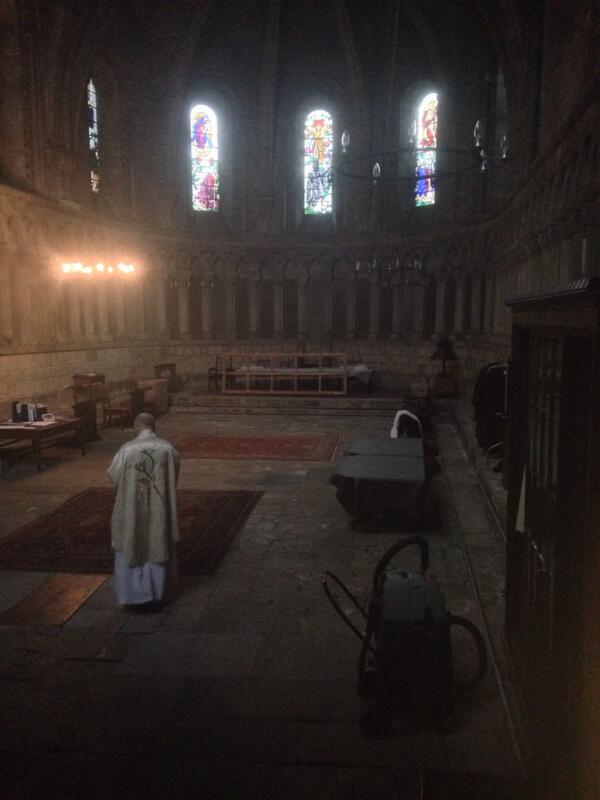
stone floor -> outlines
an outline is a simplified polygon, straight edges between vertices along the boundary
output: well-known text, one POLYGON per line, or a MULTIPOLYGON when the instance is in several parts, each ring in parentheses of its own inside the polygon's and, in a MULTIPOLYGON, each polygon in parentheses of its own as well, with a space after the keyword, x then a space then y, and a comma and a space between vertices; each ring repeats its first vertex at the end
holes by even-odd
MULTIPOLYGON (((359 643, 331 609, 320 586, 323 570, 333 570, 366 602, 373 568, 385 549, 405 533, 376 522, 353 524, 336 500, 329 478, 333 463, 183 460, 181 488, 259 488, 265 493, 215 575, 186 579, 175 602, 158 613, 136 616, 116 608, 110 576, 63 626, 0 625, 0 784, 3 798, 151 798, 363 800, 514 797, 508 782, 522 775, 514 718, 510 711, 511 686, 502 638, 503 545, 451 418, 442 411, 436 422, 442 473, 433 479, 432 491, 441 523, 426 534, 431 548, 431 572, 441 580, 450 609, 473 620, 487 636, 491 664, 483 684, 458 699, 455 725, 444 734, 425 731, 383 740, 364 739, 356 722, 363 709, 354 689, 359 643)), ((0 476, 0 537, 53 508, 83 488, 106 485, 104 472, 114 451, 132 432, 111 430, 82 459, 75 450, 48 451, 48 467, 38 475, 32 463, 20 462, 0 476)), ((356 434, 387 435, 390 421, 379 416, 215 416, 187 412, 162 417, 158 432, 168 438, 190 430, 223 434, 319 432, 339 433, 338 458, 356 434)), ((47 573, 7 571, 0 573, 0 614, 27 596, 48 577, 47 573)), ((474 666, 470 647, 457 637, 455 661, 459 677, 474 666)), ((416 556, 406 553, 403 564, 417 566, 416 556)))

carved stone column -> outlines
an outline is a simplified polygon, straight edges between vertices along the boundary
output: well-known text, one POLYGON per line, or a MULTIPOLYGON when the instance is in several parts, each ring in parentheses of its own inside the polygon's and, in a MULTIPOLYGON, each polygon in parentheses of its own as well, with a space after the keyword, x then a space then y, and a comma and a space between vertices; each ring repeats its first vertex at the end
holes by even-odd
POLYGON ((208 278, 202 278, 201 285, 201 314, 202 334, 203 338, 209 339, 213 336, 212 313, 212 289, 211 285, 212 281, 210 277, 208 278))
POLYGON ((274 326, 273 330, 275 338, 283 338, 283 283, 280 281, 274 281, 274 319, 273 324, 274 326))
POLYGON ((464 272, 454 272, 455 286, 455 298, 454 321, 454 333, 461 334, 464 332, 464 321, 465 299, 466 276, 464 272))
POLYGON ((154 319, 150 320, 150 328, 153 336, 166 340, 168 336, 167 292, 167 275, 160 271, 155 277, 154 296, 155 300, 154 304, 155 310, 155 314, 154 319))
POLYGON ((346 327, 345 334, 346 338, 350 339, 355 337, 356 317, 356 284, 355 280, 346 282, 346 327))
POLYGON ((186 272, 179 274, 178 281, 178 309, 179 331, 180 338, 186 339, 190 338, 190 299, 189 295, 190 279, 190 274, 186 272))
POLYGON ((249 277, 249 318, 250 338, 258 338, 259 318, 259 278, 256 274, 249 277))
POLYGON ((370 276, 369 281, 369 329, 368 338, 373 339, 377 338, 379 330, 380 293, 379 277, 375 274, 370 276))
POLYGON ((331 279, 329 279, 323 282, 323 290, 325 294, 323 309, 323 332, 326 337, 330 338, 332 334, 333 318, 333 283, 331 279))
POLYGON ((485 294, 484 316, 483 327, 483 333, 489 333, 493 332, 494 324, 494 305, 495 289, 496 275, 491 274, 486 277, 485 294))
POLYGON ((444 330, 445 326, 445 313, 444 315, 446 296, 446 277, 438 274, 435 278, 437 284, 435 316, 435 332, 438 336, 449 332, 444 330))
POLYGON ((480 275, 477 275, 472 278, 471 289, 471 312, 470 327, 471 333, 476 334, 481 332, 481 296, 482 280, 480 275))
POLYGON ((114 293, 116 330, 115 335, 116 339, 121 339, 125 337, 128 331, 128 318, 126 305, 127 295, 126 291, 127 287, 122 280, 117 279, 114 293))
POLYGON ((109 315, 110 293, 110 280, 101 279, 98 283, 97 292, 98 314, 99 327, 98 334, 99 338, 105 341, 111 338, 109 315))
POLYGON ((308 306, 307 302, 308 280, 308 275, 299 276, 297 283, 298 299, 298 338, 305 339, 308 337, 308 306))
MULTIPOLYGON (((412 300, 412 314, 406 309, 407 316, 411 319, 410 328, 408 326, 404 329, 409 333, 413 333, 418 336, 422 336, 424 329, 424 303, 425 287, 424 283, 419 282, 414 284, 409 295, 412 300)), ((422 278, 423 282, 427 278, 422 278)))
POLYGON ((83 337, 80 306, 82 289, 80 282, 77 278, 67 278, 69 281, 69 296, 70 310, 71 332, 71 339, 74 344, 81 341, 83 337))
POLYGON ((405 313, 402 307, 403 303, 404 287, 399 277, 395 275, 390 289, 392 293, 392 331, 390 338, 396 339, 400 337, 402 330, 405 326, 405 313))

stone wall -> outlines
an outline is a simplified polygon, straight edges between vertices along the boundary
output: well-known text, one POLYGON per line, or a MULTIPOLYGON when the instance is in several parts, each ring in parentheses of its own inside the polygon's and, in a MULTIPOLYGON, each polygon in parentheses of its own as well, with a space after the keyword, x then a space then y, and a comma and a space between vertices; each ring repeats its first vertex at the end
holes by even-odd
POLYGON ((302 33, 315 17, 302 3, 257 3, 252 38, 246 29, 247 9, 223 19, 218 4, 196 2, 189 17, 168 4, 147 14, 122 15, 122 4, 80 1, 87 14, 73 15, 64 0, 49 5, 27 0, 3 3, 0 25, 11 36, 0 45, 0 65, 9 76, 0 86, 0 401, 57 397, 76 371, 99 370, 114 384, 151 372, 156 361, 175 360, 182 374, 204 377, 216 354, 233 350, 338 350, 375 368, 385 386, 398 387, 424 382, 438 367, 428 359, 440 335, 452 337, 466 394, 480 366, 508 353, 510 342, 509 296, 543 291, 564 280, 598 274, 598 80, 588 68, 595 58, 587 3, 575 0, 563 28, 554 3, 536 19, 530 4, 515 4, 510 15, 501 13, 492 33, 475 12, 459 23, 441 3, 427 13, 440 15, 427 48, 421 48, 422 20, 403 3, 401 37, 394 56, 388 17, 374 15, 368 30, 361 23, 359 4, 339 3, 319 49, 319 82, 305 80, 316 43, 302 33), (415 209, 411 195, 393 181, 378 186, 339 180, 332 219, 303 219, 297 136, 307 102, 331 102, 338 124, 351 127, 353 154, 395 146, 420 90, 436 84, 445 89, 439 125, 448 146, 464 146, 479 115, 491 142, 505 124, 512 142, 509 166, 441 185, 435 208, 415 209), (223 213, 194 215, 189 206, 188 109, 199 98, 219 104, 223 114, 223 213), (100 194, 90 192, 85 119, 85 84, 93 73, 101 100, 102 181, 100 194), (61 261, 131 260, 138 268, 135 278, 98 276, 60 279, 61 261), (417 48, 430 53, 428 64, 410 58, 417 48))

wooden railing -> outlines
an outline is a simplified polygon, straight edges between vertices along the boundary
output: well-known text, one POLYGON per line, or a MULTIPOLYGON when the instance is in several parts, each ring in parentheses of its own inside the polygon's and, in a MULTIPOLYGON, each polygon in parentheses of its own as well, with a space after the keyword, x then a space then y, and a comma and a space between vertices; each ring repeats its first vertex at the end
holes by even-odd
POLYGON ((304 394, 327 395, 346 395, 348 388, 347 354, 343 353, 231 353, 222 355, 221 389, 225 394, 276 394, 283 395, 304 394))

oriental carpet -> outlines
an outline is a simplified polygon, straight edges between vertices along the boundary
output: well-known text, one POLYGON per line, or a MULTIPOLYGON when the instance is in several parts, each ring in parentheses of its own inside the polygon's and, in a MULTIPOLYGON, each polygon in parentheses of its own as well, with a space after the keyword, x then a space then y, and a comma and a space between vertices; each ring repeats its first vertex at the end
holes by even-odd
POLYGON ((210 459, 273 460, 312 461, 330 461, 334 455, 338 439, 337 435, 308 434, 302 435, 242 436, 207 435, 191 433, 180 438, 173 443, 183 458, 210 459))
MULTIPOLYGON (((51 512, 17 530, 0 541, 0 567, 7 569, 38 570, 42 571, 112 573, 114 556, 111 546, 110 522, 114 498, 113 490, 106 488, 92 488, 79 493, 51 512)), ((179 510, 180 540, 177 546, 179 572, 191 574, 200 574, 213 572, 262 495, 260 491, 211 491, 179 490, 177 494, 179 510)))

